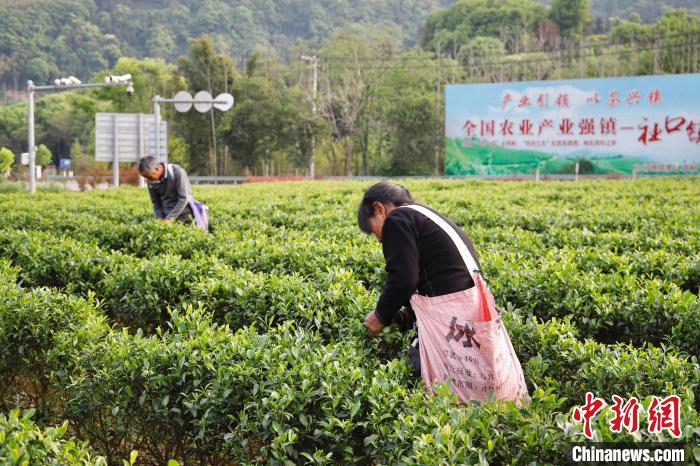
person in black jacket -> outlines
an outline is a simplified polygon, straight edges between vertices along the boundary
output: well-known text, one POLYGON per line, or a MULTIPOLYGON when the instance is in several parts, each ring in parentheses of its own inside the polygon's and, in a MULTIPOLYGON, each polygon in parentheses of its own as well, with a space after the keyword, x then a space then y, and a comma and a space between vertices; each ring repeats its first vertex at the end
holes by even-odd
MULTIPOLYGON (((377 337, 384 327, 395 322, 405 328, 407 320, 411 319, 411 311, 401 311, 408 303, 413 293, 431 297, 444 295, 474 288, 474 282, 455 244, 444 230, 420 213, 412 209, 399 207, 415 203, 409 191, 400 185, 382 182, 372 186, 366 191, 358 209, 358 225, 363 232, 375 235, 382 244, 386 265, 387 278, 375 309, 366 316, 364 323, 370 333, 377 337)), ((459 236, 478 263, 476 252, 472 242, 466 234, 447 218, 430 208, 458 232, 459 236)))

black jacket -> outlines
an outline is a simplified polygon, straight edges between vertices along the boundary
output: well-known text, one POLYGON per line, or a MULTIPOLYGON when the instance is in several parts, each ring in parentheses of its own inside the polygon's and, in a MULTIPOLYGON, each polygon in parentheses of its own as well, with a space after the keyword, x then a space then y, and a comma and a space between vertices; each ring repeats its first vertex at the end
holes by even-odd
MULTIPOLYGON (((397 208, 388 214, 382 229, 382 244, 386 265, 387 279, 376 307, 376 313, 380 321, 387 325, 391 323, 401 307, 407 304, 414 292, 427 296, 439 296, 471 288, 474 283, 462 258, 452 240, 439 226, 419 212, 409 208, 397 208)), ((480 267, 474 246, 468 236, 451 221, 434 210, 430 209, 455 228, 480 267)))

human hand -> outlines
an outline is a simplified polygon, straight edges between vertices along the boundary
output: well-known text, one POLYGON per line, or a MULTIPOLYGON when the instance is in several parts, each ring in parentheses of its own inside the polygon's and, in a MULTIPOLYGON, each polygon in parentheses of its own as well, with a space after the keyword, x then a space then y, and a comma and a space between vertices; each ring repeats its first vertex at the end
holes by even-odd
POLYGON ((374 336, 378 336, 383 329, 385 325, 381 322, 377 316, 375 311, 371 311, 366 317, 364 321, 364 324, 367 328, 370 334, 374 336))

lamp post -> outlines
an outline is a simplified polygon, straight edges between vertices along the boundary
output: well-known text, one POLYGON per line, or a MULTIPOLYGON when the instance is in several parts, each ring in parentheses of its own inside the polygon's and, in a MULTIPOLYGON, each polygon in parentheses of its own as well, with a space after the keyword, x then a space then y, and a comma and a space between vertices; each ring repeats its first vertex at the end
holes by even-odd
POLYGON ((67 78, 62 78, 54 80, 54 85, 36 86, 31 80, 27 81, 28 113, 28 143, 29 165, 29 192, 32 194, 36 192, 36 158, 35 135, 34 112, 34 104, 35 92, 57 92, 70 90, 122 86, 126 87, 127 95, 131 96, 134 91, 133 83, 131 80, 131 74, 119 76, 107 76, 104 83, 88 83, 84 84, 72 75, 67 78))
POLYGON ((160 103, 167 103, 174 104, 175 110, 181 113, 186 113, 194 106, 197 111, 201 113, 205 113, 215 108, 223 112, 227 111, 234 105, 234 97, 228 93, 220 94, 214 99, 208 91, 199 91, 194 97, 187 91, 180 91, 172 98, 164 98, 157 95, 151 98, 156 125, 155 127, 156 135, 156 158, 158 162, 163 162, 161 155, 160 122, 161 122, 160 103))

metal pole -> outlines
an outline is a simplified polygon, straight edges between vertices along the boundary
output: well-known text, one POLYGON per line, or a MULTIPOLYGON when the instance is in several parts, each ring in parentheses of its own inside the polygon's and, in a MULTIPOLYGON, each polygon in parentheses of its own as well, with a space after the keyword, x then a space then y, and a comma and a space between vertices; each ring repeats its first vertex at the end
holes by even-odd
MULTIPOLYGON (((139 144, 138 142, 139 148, 139 159, 144 156, 144 147, 145 143, 144 138, 144 123, 143 114, 139 112, 139 127, 138 134, 139 144)), ((139 186, 144 188, 145 184, 145 180, 139 173, 138 177, 139 181, 139 186)))
POLYGON ((155 117, 155 121, 156 157, 157 162, 161 162, 160 149, 160 122, 161 118, 160 113, 160 107, 159 103, 160 101, 160 96, 157 95, 152 98, 153 106, 153 110, 155 117))
POLYGON ((435 112, 436 118, 438 122, 438 128, 436 132, 435 153, 435 176, 439 176, 439 168, 440 136, 439 119, 440 112, 439 108, 440 94, 440 44, 439 39, 436 48, 436 89, 435 112))
POLYGON ((580 170, 579 162, 576 162, 575 167, 575 181, 578 181, 579 175, 579 168, 580 170))
POLYGON ((118 150, 119 152, 118 141, 118 122, 117 117, 115 114, 113 117, 113 183, 114 187, 119 187, 119 157, 118 150))
POLYGON ((80 89, 97 88, 120 86, 127 86, 128 92, 133 92, 132 81, 104 83, 70 84, 72 85, 53 85, 35 86, 32 80, 27 80, 27 86, 28 108, 28 143, 29 165, 29 186, 28 190, 32 194, 36 192, 36 158, 34 116, 34 94, 38 91, 60 92, 80 89))
MULTIPOLYGON (((317 110, 316 103, 317 99, 318 81, 318 58, 315 54, 313 57, 313 92, 312 111, 314 118, 317 110)), ((315 176, 315 135, 312 135, 311 146, 311 155, 309 165, 309 175, 312 180, 315 176)))
POLYGON ((36 191, 36 177, 35 154, 34 114, 34 84, 30 79, 27 83, 28 107, 28 143, 29 165, 29 192, 33 195, 36 191))

